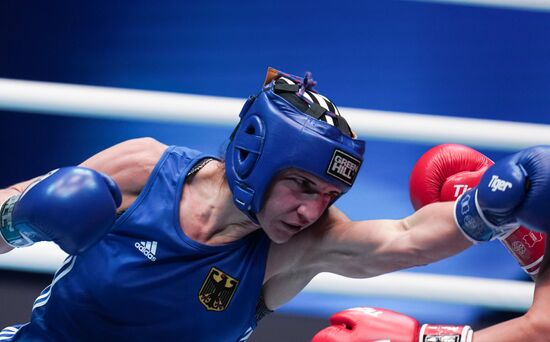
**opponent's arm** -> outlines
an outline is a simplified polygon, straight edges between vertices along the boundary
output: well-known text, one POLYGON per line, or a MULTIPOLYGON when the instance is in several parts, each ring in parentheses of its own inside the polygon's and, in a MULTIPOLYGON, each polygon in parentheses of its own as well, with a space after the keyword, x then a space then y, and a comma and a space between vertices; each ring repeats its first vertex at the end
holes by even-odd
POLYGON ((545 256, 540 268, 535 284, 535 290, 533 304, 526 314, 520 317, 486 328, 475 333, 475 342, 483 342, 500 341, 504 342, 511 341, 547 341, 550 334, 550 317, 548 314, 550 310, 550 243, 546 240, 545 256))
POLYGON ((398 341, 402 342, 425 341, 466 342, 472 342, 473 330, 468 326, 434 325, 428 324, 420 325, 414 318, 389 310, 379 308, 363 307, 357 307, 338 312, 330 317, 330 326, 320 331, 313 337, 312 342, 362 342, 385 341, 398 341))
POLYGON ((362 307, 350 309, 334 314, 330 319, 330 326, 322 330, 314 336, 312 342, 363 342, 379 340, 404 341, 437 341, 486 342, 547 341, 550 334, 550 319, 548 315, 550 308, 550 258, 546 255, 537 278, 533 305, 525 315, 487 328, 474 333, 469 326, 432 325, 427 323, 422 326, 413 318, 390 310, 362 307))

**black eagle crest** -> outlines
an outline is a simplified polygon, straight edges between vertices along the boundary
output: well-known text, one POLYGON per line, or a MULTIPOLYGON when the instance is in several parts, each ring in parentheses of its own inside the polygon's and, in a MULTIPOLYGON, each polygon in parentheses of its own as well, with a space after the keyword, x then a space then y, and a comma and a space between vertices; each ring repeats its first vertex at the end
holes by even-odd
POLYGON ((205 306, 207 310, 218 311, 222 311, 226 309, 237 288, 239 281, 220 270, 214 267, 212 267, 203 284, 199 293, 199 301, 205 306))

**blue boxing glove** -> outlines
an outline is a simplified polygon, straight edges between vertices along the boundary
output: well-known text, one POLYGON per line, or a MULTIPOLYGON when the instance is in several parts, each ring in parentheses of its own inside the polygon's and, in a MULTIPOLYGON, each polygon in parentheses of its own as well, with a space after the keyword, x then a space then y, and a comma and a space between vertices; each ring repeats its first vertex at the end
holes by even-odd
POLYGON ((524 150, 508 157, 496 163, 486 171, 477 187, 465 192, 455 203, 455 219, 460 228, 471 241, 478 242, 492 240, 502 236, 521 225, 531 229, 546 232, 550 232, 550 146, 536 146, 524 150))
POLYGON ((52 241, 56 243, 66 252, 72 255, 80 254, 90 247, 105 235, 110 229, 116 218, 116 209, 121 203, 121 194, 117 185, 110 177, 90 169, 82 167, 67 167, 52 171, 28 187, 22 194, 10 197, 1 207, 0 235, 11 247, 22 247, 29 246, 38 241, 52 241))

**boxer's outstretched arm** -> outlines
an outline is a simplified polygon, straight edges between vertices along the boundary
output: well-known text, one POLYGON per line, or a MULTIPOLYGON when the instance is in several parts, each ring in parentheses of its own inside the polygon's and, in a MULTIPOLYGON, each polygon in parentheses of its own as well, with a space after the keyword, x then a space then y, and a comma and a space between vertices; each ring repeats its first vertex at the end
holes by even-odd
POLYGON ((481 242, 504 236, 521 224, 529 228, 544 231, 550 231, 550 217, 547 204, 550 200, 550 146, 536 146, 521 151, 497 162, 484 173, 477 187, 468 190, 458 199, 454 208, 452 203, 430 204, 402 221, 360 222, 334 223, 326 231, 320 245, 322 250, 318 257, 324 260, 327 270, 349 276, 367 276, 374 272, 386 272, 432 262, 457 253, 469 245, 465 238, 473 242, 481 242))
POLYGON ((456 254, 473 244, 458 230, 453 217, 453 202, 431 203, 403 220, 386 220, 352 221, 336 208, 332 206, 321 219, 284 244, 272 244, 269 253, 269 261, 264 282, 264 300, 269 309, 275 309, 288 301, 300 292, 316 274, 323 272, 330 272, 353 278, 367 278, 419 265, 424 265, 456 254))
POLYGON ((415 266, 424 265, 437 261, 456 254, 472 245, 458 229, 454 220, 452 202, 430 204, 403 220, 393 220, 351 221, 335 223, 318 235, 318 258, 322 261, 320 272, 328 271, 351 277, 370 277, 415 266))

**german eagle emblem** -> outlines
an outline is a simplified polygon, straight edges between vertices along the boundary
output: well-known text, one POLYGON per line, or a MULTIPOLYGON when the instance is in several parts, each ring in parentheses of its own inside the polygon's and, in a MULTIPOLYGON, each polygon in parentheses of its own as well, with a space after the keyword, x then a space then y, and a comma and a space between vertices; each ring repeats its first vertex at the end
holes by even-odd
POLYGON ((236 290, 239 281, 220 270, 214 267, 212 267, 203 284, 199 293, 199 301, 205 306, 207 310, 214 311, 222 311, 226 309, 230 302, 236 290))

